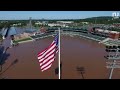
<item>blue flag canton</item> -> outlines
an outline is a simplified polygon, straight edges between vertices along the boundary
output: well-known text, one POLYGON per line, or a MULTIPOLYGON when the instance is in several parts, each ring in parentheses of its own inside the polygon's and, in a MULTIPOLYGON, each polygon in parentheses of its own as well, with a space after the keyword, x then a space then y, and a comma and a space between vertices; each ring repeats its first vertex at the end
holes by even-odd
POLYGON ((58 38, 59 35, 57 34, 54 41, 55 41, 56 45, 57 47, 58 45, 58 40, 59 36, 58 38))

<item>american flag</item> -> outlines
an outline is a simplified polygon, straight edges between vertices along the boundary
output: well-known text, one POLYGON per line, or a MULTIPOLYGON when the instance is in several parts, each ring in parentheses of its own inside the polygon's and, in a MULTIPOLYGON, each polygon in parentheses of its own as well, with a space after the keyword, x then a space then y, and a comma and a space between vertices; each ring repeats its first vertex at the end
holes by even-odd
POLYGON ((48 69, 52 66, 52 64, 55 59, 56 54, 58 51, 58 33, 55 38, 51 44, 44 50, 43 51, 38 53, 38 58, 40 66, 42 72, 48 69))

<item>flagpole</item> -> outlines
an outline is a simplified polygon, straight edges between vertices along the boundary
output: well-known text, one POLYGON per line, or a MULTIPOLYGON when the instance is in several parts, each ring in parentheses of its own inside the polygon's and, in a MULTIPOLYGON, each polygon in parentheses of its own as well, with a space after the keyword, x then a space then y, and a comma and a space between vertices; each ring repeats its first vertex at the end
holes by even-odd
POLYGON ((60 73, 61 75, 60 68, 60 27, 59 30, 59 45, 58 43, 59 47, 59 51, 58 49, 59 53, 58 59, 59 61, 58 60, 59 69, 59 80, 60 78, 60 73))

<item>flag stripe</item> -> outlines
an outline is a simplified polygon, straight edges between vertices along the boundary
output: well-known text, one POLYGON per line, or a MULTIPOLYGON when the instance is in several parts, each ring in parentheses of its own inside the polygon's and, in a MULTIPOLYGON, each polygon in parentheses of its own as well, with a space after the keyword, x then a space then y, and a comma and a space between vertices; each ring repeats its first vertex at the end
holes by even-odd
POLYGON ((41 63, 40 66, 44 64, 46 62, 52 58, 54 58, 54 54, 52 55, 46 59, 43 59, 45 60, 39 63, 41 63))
POLYGON ((54 61, 54 57, 52 58, 48 61, 48 62, 41 66, 41 69, 45 68, 47 66, 54 61))
POLYGON ((58 47, 56 47, 56 54, 58 51, 58 47))
POLYGON ((47 55, 52 51, 56 48, 55 47, 53 48, 48 52, 44 55, 38 57, 38 59, 41 59, 47 57, 46 55, 47 55))
POLYGON ((38 53, 38 57, 39 56, 44 53, 47 49, 48 48, 45 49, 41 52, 38 53))
POLYGON ((54 49, 50 51, 44 58, 46 58, 50 56, 55 53, 55 48, 52 48, 54 49))
MULTIPOLYGON (((51 53, 49 56, 48 56, 39 60, 40 64, 41 63, 50 56, 54 54, 56 52, 51 53)), ((54 51, 55 51, 55 50, 54 49, 54 51)))
POLYGON ((38 56, 42 56, 40 55, 45 52, 44 51, 46 52, 48 49, 54 45, 54 40, 50 45, 49 47, 44 50, 43 51, 43 52, 39 53, 38 56))
POLYGON ((50 68, 52 64, 50 64, 50 65, 43 69, 42 68, 42 72, 50 68))
POLYGON ((41 54, 37 57, 43 57, 44 56, 51 50, 55 47, 55 44, 53 44, 53 46, 52 44, 50 48, 47 49, 49 50, 45 50, 47 51, 43 53, 41 56, 41 54))

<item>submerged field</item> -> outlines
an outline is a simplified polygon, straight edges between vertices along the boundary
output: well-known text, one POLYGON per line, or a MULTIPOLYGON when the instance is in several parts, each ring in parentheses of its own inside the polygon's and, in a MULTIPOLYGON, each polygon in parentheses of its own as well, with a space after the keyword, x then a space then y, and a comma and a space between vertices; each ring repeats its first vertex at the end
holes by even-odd
MULTIPOLYGON (((65 79, 82 79, 82 77, 80 73, 79 74, 76 68, 79 67, 84 67, 85 71, 84 75, 83 73, 85 79, 108 79, 109 73, 110 70, 105 67, 106 66, 106 62, 107 60, 103 57, 106 55, 105 48, 106 47, 101 44, 97 44, 99 43, 91 40, 85 39, 75 36, 76 37, 71 37, 62 35, 61 38, 61 52, 62 70, 62 78, 65 79)), ((6 54, 8 54, 4 64, 3 65, 3 72, 5 73, 0 72, 0 77, 14 79, 58 79, 58 77, 59 76, 55 75, 55 68, 59 67, 58 66, 58 56, 57 56, 55 61, 50 69, 44 72, 41 72, 38 61, 37 57, 37 53, 47 47, 52 42, 54 38, 52 37, 48 37, 50 38, 41 39, 37 41, 34 41, 26 43, 21 44, 8 50, 6 54), (15 64, 11 66, 9 65, 16 59, 18 59, 18 62, 15 64)), ((120 74, 119 70, 115 69, 113 74, 113 78, 120 78, 120 74)))

